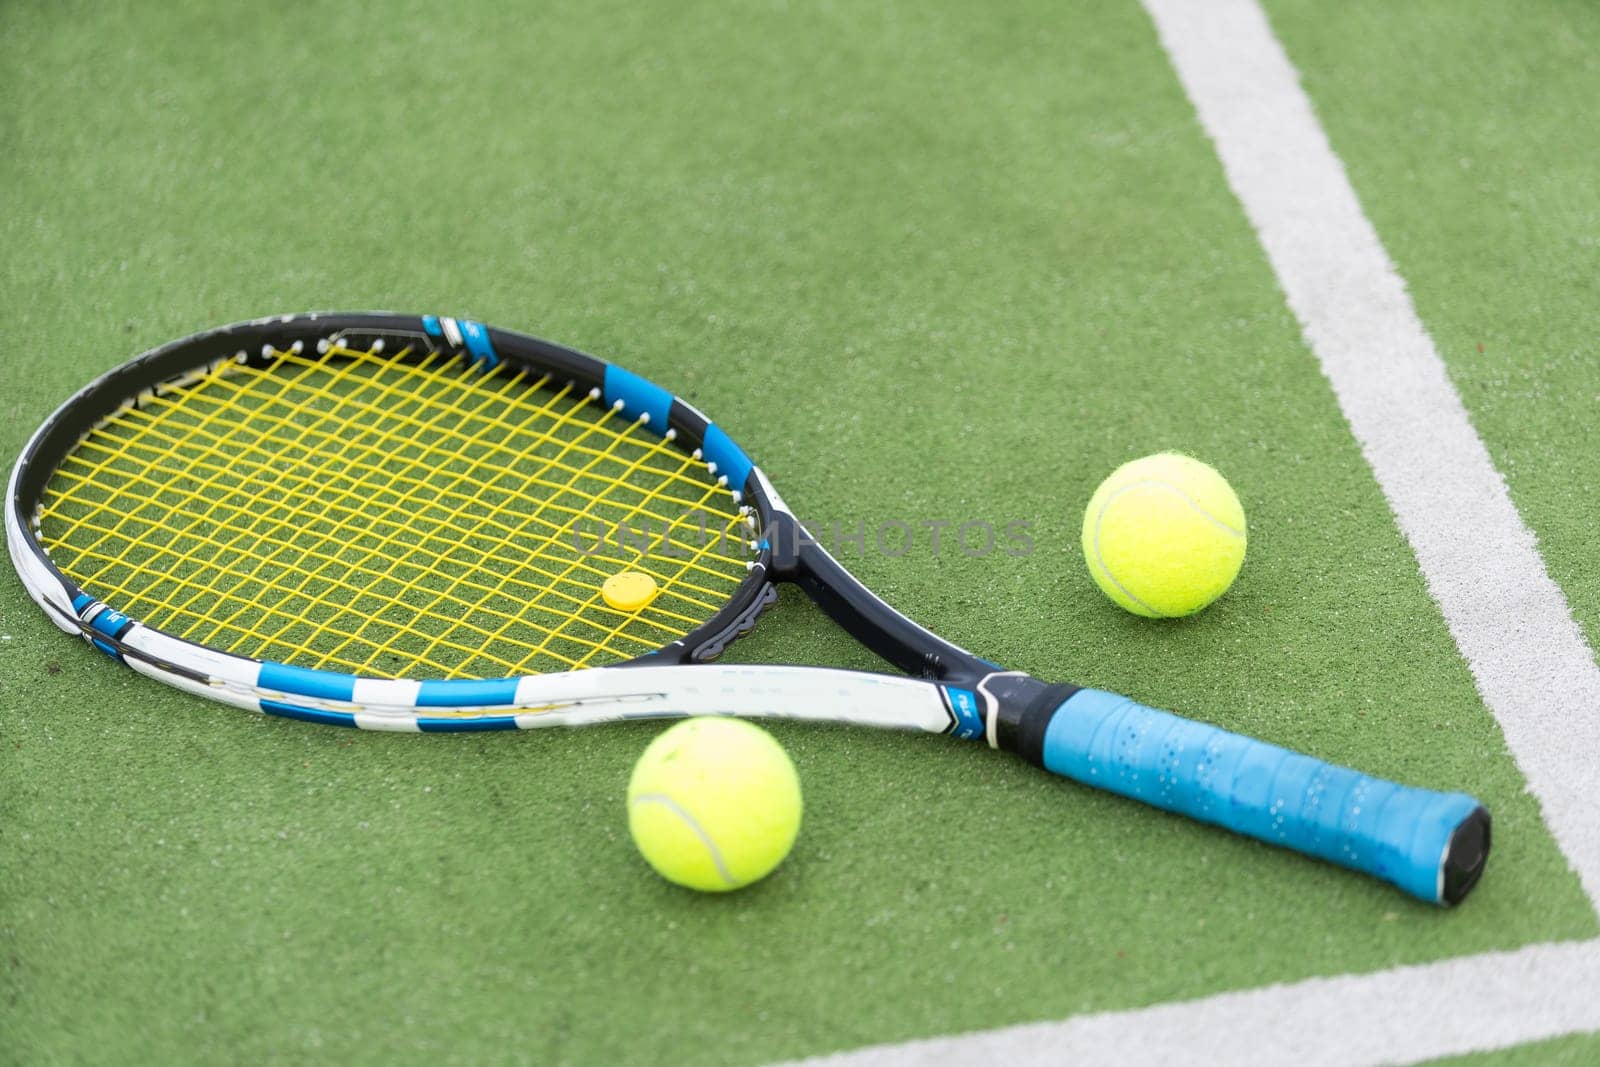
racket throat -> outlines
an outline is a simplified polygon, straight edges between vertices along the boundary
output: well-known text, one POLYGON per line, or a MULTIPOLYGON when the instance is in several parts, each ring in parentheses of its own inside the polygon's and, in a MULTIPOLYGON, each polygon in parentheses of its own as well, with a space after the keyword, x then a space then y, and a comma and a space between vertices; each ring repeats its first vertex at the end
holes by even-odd
POLYGON ((843 566, 790 513, 776 509, 764 533, 771 550, 773 580, 797 583, 827 615, 874 653, 907 674, 930 680, 971 684, 963 680, 981 677, 995 666, 941 638, 896 610, 866 587, 843 566))

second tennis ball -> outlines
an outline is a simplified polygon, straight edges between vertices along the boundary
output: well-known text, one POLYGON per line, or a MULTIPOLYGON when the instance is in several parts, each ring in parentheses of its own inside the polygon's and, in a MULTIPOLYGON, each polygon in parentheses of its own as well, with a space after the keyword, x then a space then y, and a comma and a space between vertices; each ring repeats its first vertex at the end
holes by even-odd
POLYGON ((1082 545, 1088 567, 1099 588, 1118 605, 1135 614, 1158 618, 1191 615, 1203 609, 1228 589, 1241 569, 1246 549, 1246 523, 1243 509, 1231 486, 1214 468, 1194 458, 1174 453, 1161 453, 1123 464, 1102 483, 1090 501, 1083 520, 1082 545))
POLYGON ((659 874, 678 885, 709 892, 727 892, 761 879, 777 867, 791 849, 801 822, 802 801, 798 776, 787 754, 765 730, 742 720, 703 716, 685 721, 666 730, 648 746, 635 767, 628 788, 629 830, 642 855, 659 874))

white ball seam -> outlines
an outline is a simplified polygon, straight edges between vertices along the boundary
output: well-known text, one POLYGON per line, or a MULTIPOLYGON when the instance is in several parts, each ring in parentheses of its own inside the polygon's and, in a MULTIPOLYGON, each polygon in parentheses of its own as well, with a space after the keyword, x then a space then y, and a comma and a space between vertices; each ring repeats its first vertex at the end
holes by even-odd
POLYGON ((642 802, 661 804, 681 819, 700 839, 710 856, 719 874, 730 887, 736 888, 744 884, 733 876, 713 839, 695 819, 671 797, 661 793, 645 793, 634 797, 632 803, 636 805, 642 802))
POLYGON ((1225 533, 1242 540, 1246 535, 1209 512, 1177 485, 1157 479, 1143 479, 1117 487, 1100 506, 1094 525, 1094 550, 1095 562, 1104 576, 1126 597, 1152 613, 1157 618, 1173 618, 1132 593, 1112 571, 1103 558, 1100 546, 1100 532, 1105 515, 1114 501, 1129 490, 1142 487, 1154 487, 1167 490, 1175 494, 1193 510, 1225 533))

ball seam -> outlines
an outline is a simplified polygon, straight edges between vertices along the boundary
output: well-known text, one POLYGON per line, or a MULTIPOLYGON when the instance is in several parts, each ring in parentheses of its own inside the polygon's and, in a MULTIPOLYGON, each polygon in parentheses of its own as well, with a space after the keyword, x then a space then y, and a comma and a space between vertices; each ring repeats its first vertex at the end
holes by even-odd
POLYGON ((695 834, 702 842, 719 874, 730 887, 736 888, 743 884, 733 876, 713 839, 693 817, 673 799, 665 794, 647 793, 636 796, 632 801, 636 805, 642 802, 660 804, 679 817, 695 834))
POLYGON ((1129 490, 1143 486, 1152 486, 1168 490, 1178 496, 1197 513, 1225 532, 1239 538, 1245 537, 1245 532, 1235 528, 1212 513, 1200 504, 1181 487, 1173 483, 1158 479, 1142 479, 1118 487, 1107 499, 1102 508, 1102 514, 1112 501, 1129 490))
POLYGON ((1094 528, 1094 550, 1095 562, 1102 574, 1127 598, 1147 610, 1153 617, 1162 618, 1168 617, 1130 592, 1110 568, 1103 557, 1100 544, 1101 529, 1105 515, 1110 505, 1123 490, 1119 489, 1108 496, 1097 513, 1094 528))

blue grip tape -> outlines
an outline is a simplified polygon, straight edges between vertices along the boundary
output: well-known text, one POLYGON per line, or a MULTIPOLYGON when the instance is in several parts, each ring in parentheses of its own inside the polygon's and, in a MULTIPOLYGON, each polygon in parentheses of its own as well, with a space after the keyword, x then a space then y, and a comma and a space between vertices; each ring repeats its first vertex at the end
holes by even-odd
POLYGON ((1405 787, 1142 705, 1119 695, 1085 688, 1058 707, 1046 729, 1042 751, 1044 767, 1065 777, 1376 876, 1430 902, 1442 902, 1442 864, 1453 832, 1480 806, 1473 797, 1405 787))

